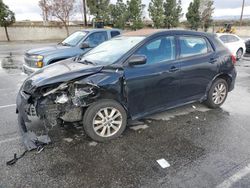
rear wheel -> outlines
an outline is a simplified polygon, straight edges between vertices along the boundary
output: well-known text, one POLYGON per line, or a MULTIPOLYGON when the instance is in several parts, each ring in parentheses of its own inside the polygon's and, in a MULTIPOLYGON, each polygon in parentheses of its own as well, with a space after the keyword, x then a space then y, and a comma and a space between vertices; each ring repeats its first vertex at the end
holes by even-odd
POLYGON ((242 58, 243 54, 243 49, 239 48, 241 49, 238 49, 237 53, 236 51, 236 56, 237 60, 240 60, 242 58))
POLYGON ((124 130, 125 130, 127 122, 127 116, 126 112, 122 106, 117 102, 113 100, 101 100, 92 104, 86 111, 84 115, 83 122, 84 127, 85 131, 89 137, 91 137, 93 140, 103 142, 112 139, 116 138, 121 135, 124 130))
POLYGON ((225 101, 228 93, 228 86, 227 82, 223 79, 219 78, 220 79, 216 79, 212 85, 208 93, 208 97, 205 103, 208 107, 213 108, 217 108, 221 106, 225 101))

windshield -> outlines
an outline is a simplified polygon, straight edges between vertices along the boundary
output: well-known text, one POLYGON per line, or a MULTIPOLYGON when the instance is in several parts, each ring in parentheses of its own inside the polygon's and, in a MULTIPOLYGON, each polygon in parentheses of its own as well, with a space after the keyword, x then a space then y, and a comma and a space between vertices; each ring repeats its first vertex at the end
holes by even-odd
POLYGON ((75 46, 85 37, 87 33, 86 32, 82 32, 78 31, 79 32, 76 32, 72 34, 63 41, 62 40, 61 44, 71 46, 75 46))
POLYGON ((131 49, 145 38, 146 37, 125 37, 121 36, 110 40, 103 43, 98 46, 83 56, 81 62, 91 62, 98 65, 105 65, 112 64, 119 59, 126 53, 131 49))

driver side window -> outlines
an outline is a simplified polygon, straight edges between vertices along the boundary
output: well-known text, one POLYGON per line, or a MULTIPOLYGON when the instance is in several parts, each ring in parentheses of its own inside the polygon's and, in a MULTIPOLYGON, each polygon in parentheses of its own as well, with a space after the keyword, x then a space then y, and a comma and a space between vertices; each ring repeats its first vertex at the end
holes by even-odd
POLYGON ((107 32, 97 32, 89 35, 85 41, 86 42, 88 43, 90 47, 95 47, 102 43, 102 42, 106 41, 108 37, 107 36, 107 32))
POLYGON ((147 61, 146 64, 150 64, 161 63, 159 62, 174 60, 176 52, 175 51, 175 39, 173 36, 170 36, 166 37, 161 37, 153 40, 141 47, 136 53, 138 55, 144 55, 147 57, 147 61))

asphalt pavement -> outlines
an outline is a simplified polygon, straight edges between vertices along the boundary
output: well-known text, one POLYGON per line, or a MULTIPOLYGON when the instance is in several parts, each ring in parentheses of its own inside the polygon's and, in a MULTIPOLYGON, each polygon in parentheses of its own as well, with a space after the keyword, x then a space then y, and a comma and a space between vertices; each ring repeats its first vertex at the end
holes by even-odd
MULTIPOLYGON (((24 151, 17 125, 17 116, 15 112, 15 100, 18 89, 26 77, 21 71, 22 55, 28 48, 50 45, 53 43, 34 43, 27 42, 23 43, 0 43, 0 61, 4 63, 0 67, 0 188, 25 187, 103 187, 111 188, 130 187, 151 187, 155 188, 162 187, 188 187, 192 188, 199 187, 250 187, 250 67, 250 61, 244 60, 239 61, 236 66, 238 74, 235 89, 229 93, 227 100, 220 109, 210 110, 203 105, 196 103, 151 116, 141 120, 141 125, 135 130, 127 128, 121 137, 106 143, 96 143, 86 136, 81 126, 69 125, 62 127, 54 127, 49 133, 53 143, 49 145, 40 153, 33 151, 29 152, 13 166, 7 166, 6 161, 12 159, 14 153, 20 154, 24 151), (156 161, 163 158, 170 166, 163 169, 156 161), (10 56, 11 51, 11 63, 7 67, 5 57, 10 56)), ((42 134, 41 125, 38 121, 35 125, 30 125, 30 129, 42 134)))

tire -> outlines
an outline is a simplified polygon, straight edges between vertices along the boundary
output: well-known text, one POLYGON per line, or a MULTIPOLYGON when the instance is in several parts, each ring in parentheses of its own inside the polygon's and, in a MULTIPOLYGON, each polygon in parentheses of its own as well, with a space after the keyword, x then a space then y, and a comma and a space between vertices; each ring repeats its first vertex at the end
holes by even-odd
POLYGON ((226 81, 223 79, 219 78, 215 80, 211 86, 209 92, 208 91, 207 101, 206 99, 205 104, 210 108, 214 108, 212 109, 218 108, 224 103, 227 97, 228 91, 228 85, 226 81))
POLYGON ((242 58, 243 54, 243 49, 242 48, 238 49, 238 51, 236 53, 236 59, 239 60, 242 58))
POLYGON ((103 142, 119 137, 122 134, 126 127, 127 123, 127 114, 122 105, 115 101, 113 100, 105 99, 96 102, 89 106, 84 114, 83 121, 83 126, 86 133, 89 137, 96 141, 103 142))

